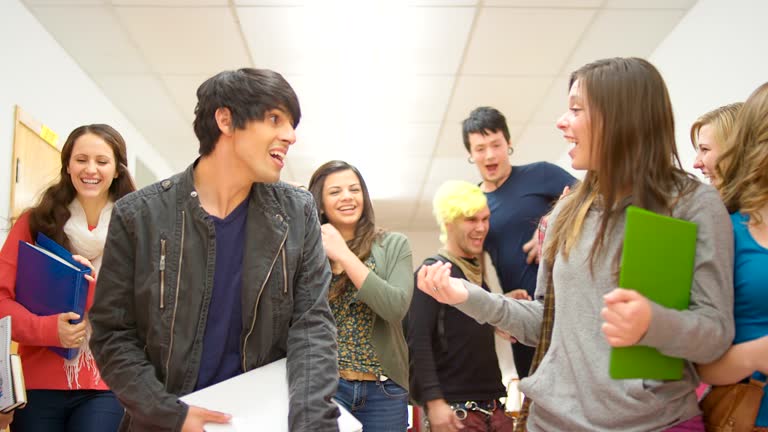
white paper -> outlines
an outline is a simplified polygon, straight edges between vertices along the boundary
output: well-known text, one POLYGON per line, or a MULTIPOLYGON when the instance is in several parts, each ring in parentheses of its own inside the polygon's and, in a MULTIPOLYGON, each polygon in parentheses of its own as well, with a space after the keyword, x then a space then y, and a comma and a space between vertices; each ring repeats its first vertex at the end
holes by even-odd
MULTIPOLYGON (((207 424, 205 428, 207 432, 244 432, 261 431, 288 432, 288 418, 289 396, 286 371, 286 359, 282 359, 185 396, 180 399, 188 404, 226 413, 232 415, 232 421, 229 425, 207 424)), ((338 420, 340 432, 362 432, 362 424, 343 408, 339 406, 341 414, 338 420)))

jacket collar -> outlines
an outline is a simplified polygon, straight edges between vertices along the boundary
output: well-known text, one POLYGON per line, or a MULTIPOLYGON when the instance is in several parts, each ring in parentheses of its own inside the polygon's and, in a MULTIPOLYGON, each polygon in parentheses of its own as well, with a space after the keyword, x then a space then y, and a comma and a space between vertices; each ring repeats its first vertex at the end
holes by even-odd
MULTIPOLYGON (((253 213, 258 213, 269 219, 281 219, 287 221, 290 219, 282 205, 279 202, 276 196, 280 188, 268 183, 253 183, 251 187, 249 208, 248 213, 250 218, 253 213)), ((182 172, 178 174, 176 179, 178 203, 182 206, 186 204, 188 200, 193 199, 199 207, 199 199, 196 192, 194 182, 194 170, 200 159, 199 157, 182 172)))

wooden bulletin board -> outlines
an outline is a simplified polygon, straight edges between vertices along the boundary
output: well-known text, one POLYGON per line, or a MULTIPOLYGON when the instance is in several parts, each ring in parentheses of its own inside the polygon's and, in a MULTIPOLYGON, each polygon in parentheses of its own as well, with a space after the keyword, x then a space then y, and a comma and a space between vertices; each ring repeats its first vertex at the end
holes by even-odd
MULTIPOLYGON (((43 190, 53 182, 58 180, 60 168, 60 146, 57 134, 17 106, 15 113, 15 118, 10 198, 10 218, 13 223, 24 210, 36 204, 43 190)), ((17 352, 17 345, 14 341, 12 345, 12 352, 17 352)))
POLYGON ((11 172, 10 211, 11 220, 15 221, 23 211, 37 203, 41 194, 47 186, 58 180, 61 165, 60 158, 61 145, 57 134, 17 106, 15 116, 12 168, 11 172))

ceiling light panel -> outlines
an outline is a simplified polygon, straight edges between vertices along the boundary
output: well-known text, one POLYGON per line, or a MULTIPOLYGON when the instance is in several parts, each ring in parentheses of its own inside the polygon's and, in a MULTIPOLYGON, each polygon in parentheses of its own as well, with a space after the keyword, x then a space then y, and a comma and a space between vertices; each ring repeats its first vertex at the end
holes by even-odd
POLYGON ((491 106, 500 110, 505 116, 508 123, 523 123, 529 120, 534 110, 548 91, 553 79, 549 77, 516 77, 482 76, 460 76, 448 111, 447 120, 454 122, 462 122, 474 108, 481 106, 491 106))

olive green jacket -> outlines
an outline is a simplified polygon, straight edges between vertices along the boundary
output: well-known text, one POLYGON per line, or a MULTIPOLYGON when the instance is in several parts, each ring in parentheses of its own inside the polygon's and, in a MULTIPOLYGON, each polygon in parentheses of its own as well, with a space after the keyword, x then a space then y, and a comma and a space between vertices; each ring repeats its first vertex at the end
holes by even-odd
POLYGON ((375 271, 370 272, 357 293, 358 299, 368 305, 375 313, 373 324, 372 343, 385 375, 407 390, 409 381, 408 372, 409 368, 407 347, 403 333, 402 321, 409 309, 413 291, 413 275, 412 254, 408 238, 401 233, 389 232, 373 244, 371 252, 375 261, 375 271))

